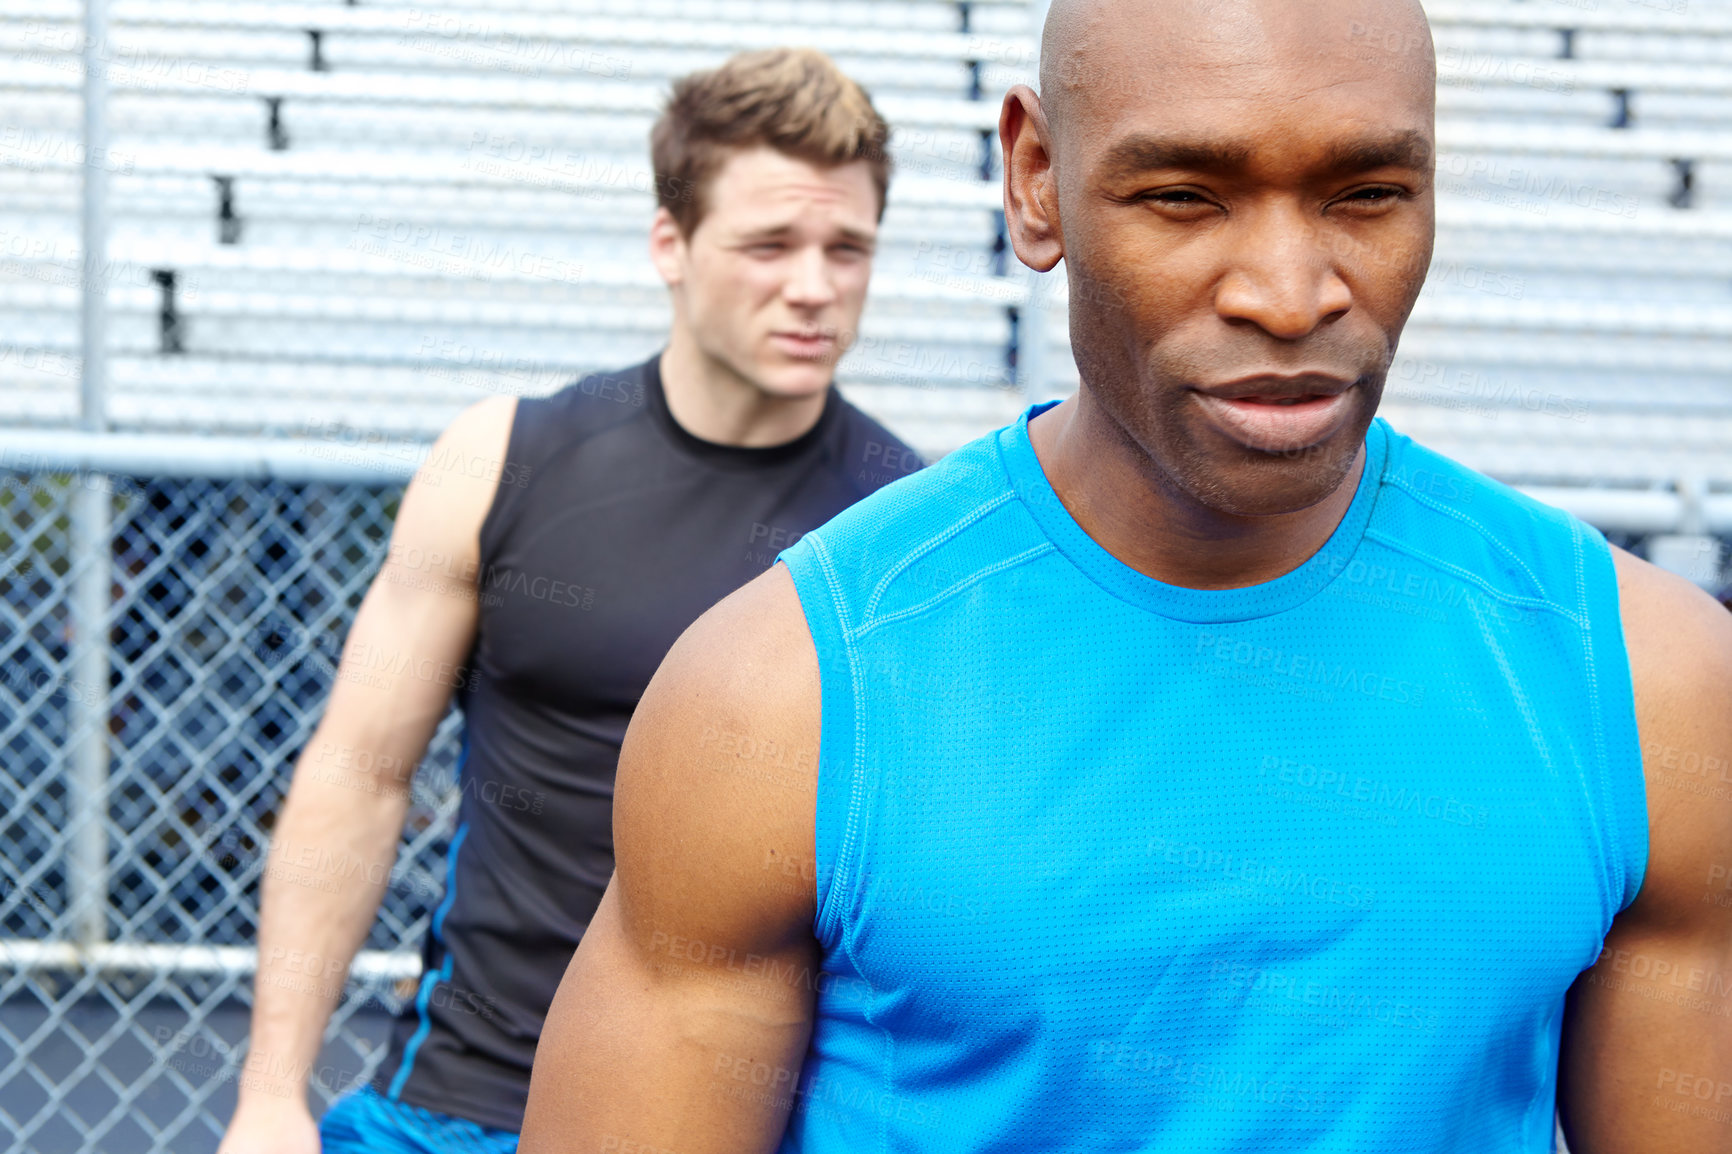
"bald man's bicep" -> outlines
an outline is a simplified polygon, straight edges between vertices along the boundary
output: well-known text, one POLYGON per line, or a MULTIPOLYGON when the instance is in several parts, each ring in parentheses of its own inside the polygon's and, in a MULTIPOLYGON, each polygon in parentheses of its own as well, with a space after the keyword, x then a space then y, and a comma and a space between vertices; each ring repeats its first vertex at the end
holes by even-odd
POLYGON ((1561 1059, 1560 1111, 1572 1154, 1668 1154, 1673 1151, 1732 1154, 1732 889, 1725 884, 1732 865, 1732 755, 1732 616, 1687 582, 1619 552, 1620 595, 1643 753, 1650 835, 1647 869, 1639 896, 1616 918, 1598 963, 1578 979, 1569 997, 1561 1059))
POLYGON ((615 798, 616 873, 561 985, 538 1047, 521 1149, 527 1154, 666 1149, 688 1154, 773 1151, 786 1126, 811 1030, 820 957, 811 929, 816 904, 813 835, 820 705, 816 657, 790 576, 779 565, 712 609, 675 644, 639 704, 622 749, 615 798))

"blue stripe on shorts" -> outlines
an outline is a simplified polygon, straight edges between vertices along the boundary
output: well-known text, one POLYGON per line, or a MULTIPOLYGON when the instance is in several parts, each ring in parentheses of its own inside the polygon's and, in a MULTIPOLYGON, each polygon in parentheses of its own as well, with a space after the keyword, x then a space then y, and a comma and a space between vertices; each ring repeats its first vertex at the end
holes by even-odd
POLYGON ((518 1146, 518 1134, 441 1114, 400 1101, 386 1100, 369 1084, 336 1101, 320 1120, 321 1154, 514 1154, 518 1146))

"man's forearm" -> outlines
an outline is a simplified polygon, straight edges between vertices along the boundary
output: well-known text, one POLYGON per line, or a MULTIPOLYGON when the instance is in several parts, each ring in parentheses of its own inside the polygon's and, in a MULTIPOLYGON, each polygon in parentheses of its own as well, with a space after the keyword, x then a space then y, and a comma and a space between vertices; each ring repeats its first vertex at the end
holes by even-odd
POLYGON ((251 1039, 240 1087, 241 1095, 268 1094, 297 1098, 304 1095, 330 1013, 341 998, 349 965, 367 935, 391 875, 408 801, 407 782, 388 774, 347 774, 327 769, 332 743, 316 735, 300 762, 274 836, 263 879, 251 1039))

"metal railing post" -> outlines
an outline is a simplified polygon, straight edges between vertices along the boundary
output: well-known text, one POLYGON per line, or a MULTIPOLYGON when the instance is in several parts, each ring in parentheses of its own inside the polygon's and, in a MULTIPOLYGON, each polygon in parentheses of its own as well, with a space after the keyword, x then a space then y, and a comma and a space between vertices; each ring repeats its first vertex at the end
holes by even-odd
MULTIPOLYGON (((76 941, 88 949, 107 939, 108 879, 107 819, 109 784, 109 651, 111 499, 107 474, 92 471, 78 473, 71 503, 73 579, 69 701, 70 778, 69 791, 68 897, 76 941)), ((84 48, 81 353, 81 426, 88 432, 106 429, 108 181, 107 0, 85 0, 84 48)))
POLYGON ((108 878, 107 826, 109 761, 108 734, 109 658, 106 620, 109 606, 110 493, 106 474, 92 473, 77 476, 71 513, 73 555, 80 563, 73 585, 71 666, 69 688, 71 759, 68 894, 77 942, 86 947, 102 944, 107 936, 108 878))

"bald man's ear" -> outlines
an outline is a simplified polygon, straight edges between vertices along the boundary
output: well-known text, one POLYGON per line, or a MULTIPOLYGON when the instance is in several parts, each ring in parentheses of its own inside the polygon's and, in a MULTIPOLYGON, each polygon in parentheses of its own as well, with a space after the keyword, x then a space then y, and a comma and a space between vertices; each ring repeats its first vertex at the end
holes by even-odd
POLYGON ((1004 197, 1007 229, 1014 250, 1023 263, 1040 272, 1051 270, 1063 256, 1062 230, 1059 223, 1056 182, 1049 145, 1051 132, 1037 94, 1026 85, 1014 85, 1005 96, 999 122, 999 134, 1003 151, 1005 178, 1004 197))

